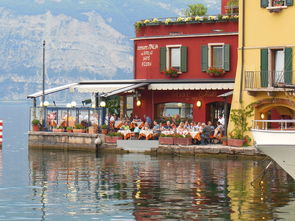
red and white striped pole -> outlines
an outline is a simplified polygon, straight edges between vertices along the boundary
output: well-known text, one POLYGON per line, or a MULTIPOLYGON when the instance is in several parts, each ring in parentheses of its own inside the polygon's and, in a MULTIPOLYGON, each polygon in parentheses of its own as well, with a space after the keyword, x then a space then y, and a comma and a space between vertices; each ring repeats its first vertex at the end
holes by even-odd
POLYGON ((3 122, 4 121, 0 120, 0 147, 2 147, 3 133, 3 122))

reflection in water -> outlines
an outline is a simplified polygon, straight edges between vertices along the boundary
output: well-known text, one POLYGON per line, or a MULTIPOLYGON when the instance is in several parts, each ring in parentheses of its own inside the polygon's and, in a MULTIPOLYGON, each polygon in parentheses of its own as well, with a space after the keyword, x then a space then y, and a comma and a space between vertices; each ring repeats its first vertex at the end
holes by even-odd
POLYGON ((126 154, 122 155, 110 154, 102 154, 96 158, 93 153, 41 150, 29 150, 31 185, 34 186, 32 194, 33 201, 40 202, 41 208, 36 208, 40 213, 41 220, 64 218, 74 218, 83 219, 96 218, 102 220, 118 219, 131 220, 160 220, 164 219, 179 220, 198 220, 219 218, 227 220, 271 220, 280 217, 279 208, 287 205, 289 201, 293 199, 294 184, 292 180, 285 172, 273 166, 263 179, 263 183, 256 182, 253 187, 249 184, 262 172, 264 164, 258 161, 246 160, 232 160, 208 158, 177 158, 169 156, 160 156, 156 157, 139 154, 126 154))

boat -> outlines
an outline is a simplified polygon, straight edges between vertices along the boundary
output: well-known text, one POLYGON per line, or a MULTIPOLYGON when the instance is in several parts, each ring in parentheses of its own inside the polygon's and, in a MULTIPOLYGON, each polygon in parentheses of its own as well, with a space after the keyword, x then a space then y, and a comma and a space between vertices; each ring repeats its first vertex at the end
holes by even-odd
POLYGON ((295 120, 254 120, 253 122, 252 131, 256 148, 258 149, 278 163, 287 173, 295 179, 295 129, 294 124, 295 126, 295 120))

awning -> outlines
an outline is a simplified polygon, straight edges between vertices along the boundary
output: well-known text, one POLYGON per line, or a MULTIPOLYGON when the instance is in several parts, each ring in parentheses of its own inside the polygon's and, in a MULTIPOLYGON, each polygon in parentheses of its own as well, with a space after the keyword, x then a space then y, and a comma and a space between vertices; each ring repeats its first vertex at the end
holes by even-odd
POLYGON ((71 91, 77 90, 78 92, 83 93, 109 93, 113 91, 127 87, 129 87, 133 85, 134 84, 81 84, 71 87, 71 91))
POLYGON ((183 83, 179 84, 175 83, 172 83, 168 84, 150 84, 148 87, 149 90, 233 90, 234 86, 234 83, 183 83))
POLYGON ((150 83, 137 83, 139 84, 134 84, 130 86, 125 87, 115 90, 104 95, 102 96, 107 97, 119 94, 120 93, 126 92, 134 89, 148 85, 150 83))
POLYGON ((228 97, 233 95, 233 91, 229 91, 229 92, 224 93, 217 96, 218 97, 228 97))
MULTIPOLYGON (((44 91, 45 96, 46 95, 60 91, 68 89, 76 85, 78 85, 78 83, 71 83, 73 84, 69 84, 53 88, 47 89, 44 91)), ((35 98, 39 97, 43 95, 43 91, 38 91, 40 92, 37 92, 33 94, 27 96, 27 98, 35 98)))

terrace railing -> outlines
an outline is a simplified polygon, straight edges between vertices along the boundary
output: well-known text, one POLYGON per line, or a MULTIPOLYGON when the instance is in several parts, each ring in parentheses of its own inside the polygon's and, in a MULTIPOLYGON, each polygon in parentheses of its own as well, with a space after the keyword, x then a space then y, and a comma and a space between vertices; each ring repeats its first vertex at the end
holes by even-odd
POLYGON ((269 89, 268 90, 272 88, 277 87, 280 85, 284 85, 288 79, 288 78, 292 79, 289 77, 293 75, 293 71, 245 71, 244 74, 244 86, 245 90, 265 89, 269 89))
POLYGON ((38 119, 42 125, 44 121, 46 130, 51 130, 53 126, 51 123, 54 121, 55 126, 61 126, 62 124, 68 126, 74 126, 75 124, 79 124, 83 123, 89 126, 94 125, 92 124, 100 125, 104 124, 104 119, 105 113, 103 113, 103 108, 78 107, 71 108, 63 107, 30 107, 30 131, 32 126, 31 123, 33 119, 38 119), (45 114, 44 113, 45 110, 45 114), (44 118, 45 115, 45 119, 44 118))

